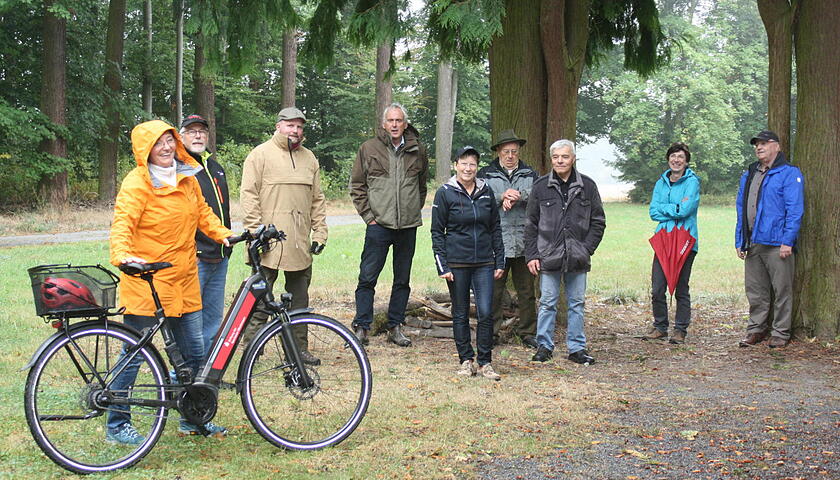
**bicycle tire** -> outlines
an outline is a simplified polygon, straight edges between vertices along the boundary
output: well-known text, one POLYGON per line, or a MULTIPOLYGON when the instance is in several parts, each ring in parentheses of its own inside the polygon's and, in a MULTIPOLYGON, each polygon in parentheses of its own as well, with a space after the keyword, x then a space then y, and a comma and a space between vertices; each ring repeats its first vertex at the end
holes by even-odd
MULTIPOLYGON (((71 326, 68 335, 61 335, 52 340, 35 361, 28 374, 24 395, 24 410, 31 434, 41 450, 54 462, 65 469, 82 474, 105 472, 128 467, 138 462, 150 451, 158 440, 165 427, 167 408, 131 406, 131 423, 145 439, 138 445, 112 444, 106 441, 106 424, 109 407, 102 407, 95 398, 105 383, 109 383, 124 345, 136 345, 140 337, 136 331, 116 322, 92 321, 71 326)), ((158 352, 151 344, 139 350, 137 357, 140 363, 137 379, 131 392, 132 398, 150 398, 165 401, 166 393, 163 386, 167 379, 167 371, 158 352)))
POLYGON ((290 325, 308 328, 308 352, 320 359, 320 365, 307 365, 307 371, 315 382, 315 386, 305 390, 294 386, 290 381, 296 370, 284 353, 281 334, 284 324, 279 322, 266 328, 249 346, 240 369, 241 401, 247 417, 258 433, 275 446, 293 450, 314 450, 338 444, 349 436, 361 422, 369 405, 372 388, 371 368, 364 349, 351 331, 334 319, 321 315, 305 313, 293 316, 290 325))

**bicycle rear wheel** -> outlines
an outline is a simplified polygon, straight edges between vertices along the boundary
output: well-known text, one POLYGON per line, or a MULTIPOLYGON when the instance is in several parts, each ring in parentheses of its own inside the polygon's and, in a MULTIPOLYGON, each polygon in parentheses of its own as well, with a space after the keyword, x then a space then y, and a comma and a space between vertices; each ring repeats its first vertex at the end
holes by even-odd
MULTIPOLYGON (((28 375, 25 390, 25 413, 30 430, 37 444, 48 457, 60 466, 73 472, 85 474, 115 470, 133 465, 148 453, 160 437, 166 421, 166 408, 133 406, 129 410, 131 424, 143 438, 137 445, 113 444, 106 441, 106 422, 113 405, 103 405, 102 393, 107 383, 110 388, 124 345, 135 345, 139 342, 136 333, 115 322, 90 322, 71 327, 70 334, 56 337, 36 360, 28 375)), ((136 354, 139 365, 135 387, 124 390, 120 395, 135 399, 165 400, 166 394, 163 386, 167 374, 156 351, 149 347, 144 347, 136 354)))
POLYGON ((306 365, 307 372, 315 384, 309 388, 302 388, 296 383, 299 378, 298 370, 287 357, 282 343, 281 328, 288 328, 288 324, 276 324, 257 338, 243 361, 240 380, 243 385, 241 397, 245 412, 255 429, 268 441, 278 447, 299 450, 313 450, 337 444, 352 433, 365 415, 371 397, 372 381, 370 366, 364 350, 354 335, 345 327, 331 318, 315 314, 303 314, 292 317, 291 325, 308 328, 308 351, 320 360, 319 365, 306 365))

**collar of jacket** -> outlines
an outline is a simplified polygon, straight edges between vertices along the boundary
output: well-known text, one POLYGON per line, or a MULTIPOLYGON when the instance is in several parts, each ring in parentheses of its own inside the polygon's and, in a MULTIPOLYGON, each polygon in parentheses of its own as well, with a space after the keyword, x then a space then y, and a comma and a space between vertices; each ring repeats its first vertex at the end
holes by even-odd
POLYGON ((201 154, 197 154, 187 149, 188 154, 199 163, 202 167, 206 166, 207 160, 209 158, 214 154, 208 150, 204 150, 201 154))
MULTIPOLYGON (((583 183, 582 178, 576 168, 572 167, 572 171, 569 178, 569 188, 570 192, 573 188, 583 188, 583 183)), ((547 186, 555 188, 560 193, 560 182, 556 178, 552 169, 548 175, 547 186)))
MULTIPOLYGON (((770 175, 775 173, 779 171, 781 166, 782 167, 789 164, 785 155, 782 151, 779 151, 770 169, 766 173, 766 175, 770 175)), ((758 169, 761 162, 757 161, 750 165, 749 170, 750 175, 754 174, 758 169)))
MULTIPOLYGON (((449 188, 452 188, 461 193, 468 196, 470 195, 462 188, 461 184, 457 181, 457 176, 453 175, 444 185, 449 188)), ((475 179, 476 187, 475 191, 473 193, 473 197, 477 196, 477 195, 483 191, 486 186, 486 180, 476 177, 475 179)))
MULTIPOLYGON (((687 178, 696 176, 690 168, 686 168, 686 170, 680 179, 673 183, 678 184, 684 181, 683 180, 687 178)), ((661 176, 665 181, 670 183, 670 175, 671 169, 667 169, 661 176)))
MULTIPOLYGON (((176 173, 176 184, 180 183, 181 179, 185 177, 194 176, 204 168, 199 164, 194 165, 183 162, 177 158, 175 159, 176 173)), ((152 186, 155 190, 162 189, 159 193, 168 193, 167 187, 171 189, 176 188, 164 183, 155 175, 153 174, 147 165, 146 170, 149 174, 150 181, 152 186)))
MULTIPOLYGON (((290 151, 289 140, 287 135, 275 131, 272 137, 272 142, 279 148, 283 150, 290 151)), ((303 145, 306 139, 304 136, 301 140, 293 150, 296 151, 300 149, 303 145)))
MULTIPOLYGON (((527 164, 521 160, 519 160, 517 165, 511 173, 511 177, 519 173, 529 173, 534 170, 527 164)), ((490 163, 490 167, 503 174, 507 176, 507 169, 501 165, 500 159, 496 157, 493 162, 490 163)))
MULTIPOLYGON (((404 141, 401 151, 406 152, 413 152, 419 150, 419 133, 414 126, 409 123, 403 133, 404 141)), ((383 127, 379 126, 377 130, 376 138, 393 151, 393 146, 390 135, 383 127)))

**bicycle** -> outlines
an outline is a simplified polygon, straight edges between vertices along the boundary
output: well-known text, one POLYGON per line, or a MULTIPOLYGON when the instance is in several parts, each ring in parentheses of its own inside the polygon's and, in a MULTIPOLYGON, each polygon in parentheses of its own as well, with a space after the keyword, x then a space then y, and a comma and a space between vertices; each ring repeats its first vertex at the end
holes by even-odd
POLYGON ((123 312, 114 310, 117 276, 101 266, 48 265, 30 268, 37 313, 58 330, 40 346, 23 370, 29 369, 24 396, 25 414, 30 431, 41 450, 59 466, 82 475, 131 467, 149 453, 161 436, 170 410, 175 409, 192 424, 202 426, 214 418, 218 404, 218 388, 252 314, 261 307, 272 316, 245 348, 238 367, 236 388, 246 415, 255 430, 270 443, 283 449, 312 450, 334 445, 347 438, 362 421, 370 401, 372 382, 370 365, 363 347, 350 330, 332 318, 312 313, 310 309, 290 311, 291 294, 283 293, 278 303, 260 268, 260 256, 272 243, 286 239, 284 233, 269 225, 230 239, 232 244, 246 240, 252 273, 239 287, 203 366, 193 375, 174 341, 152 277, 171 263, 126 263, 119 268, 148 282, 157 309, 155 325, 140 332, 110 318, 123 312), (112 444, 105 441, 105 418, 108 411, 130 408, 131 422, 144 439, 136 445, 112 444), (308 349, 319 361, 305 364, 291 330, 294 325, 308 327, 308 349), (112 388, 116 380, 131 364, 138 365, 137 380, 128 388, 112 388), (177 383, 172 383, 167 366, 152 339, 160 330, 165 351, 177 375, 177 383))

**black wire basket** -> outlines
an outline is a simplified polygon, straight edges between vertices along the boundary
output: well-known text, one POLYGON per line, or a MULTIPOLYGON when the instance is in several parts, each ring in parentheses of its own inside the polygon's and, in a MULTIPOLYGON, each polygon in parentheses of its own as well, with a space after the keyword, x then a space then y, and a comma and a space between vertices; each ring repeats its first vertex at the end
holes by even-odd
POLYGON ((115 307, 116 289, 119 278, 109 270, 100 265, 89 265, 77 266, 66 264, 39 265, 28 269, 37 315, 43 317, 79 317, 100 315, 115 307))

